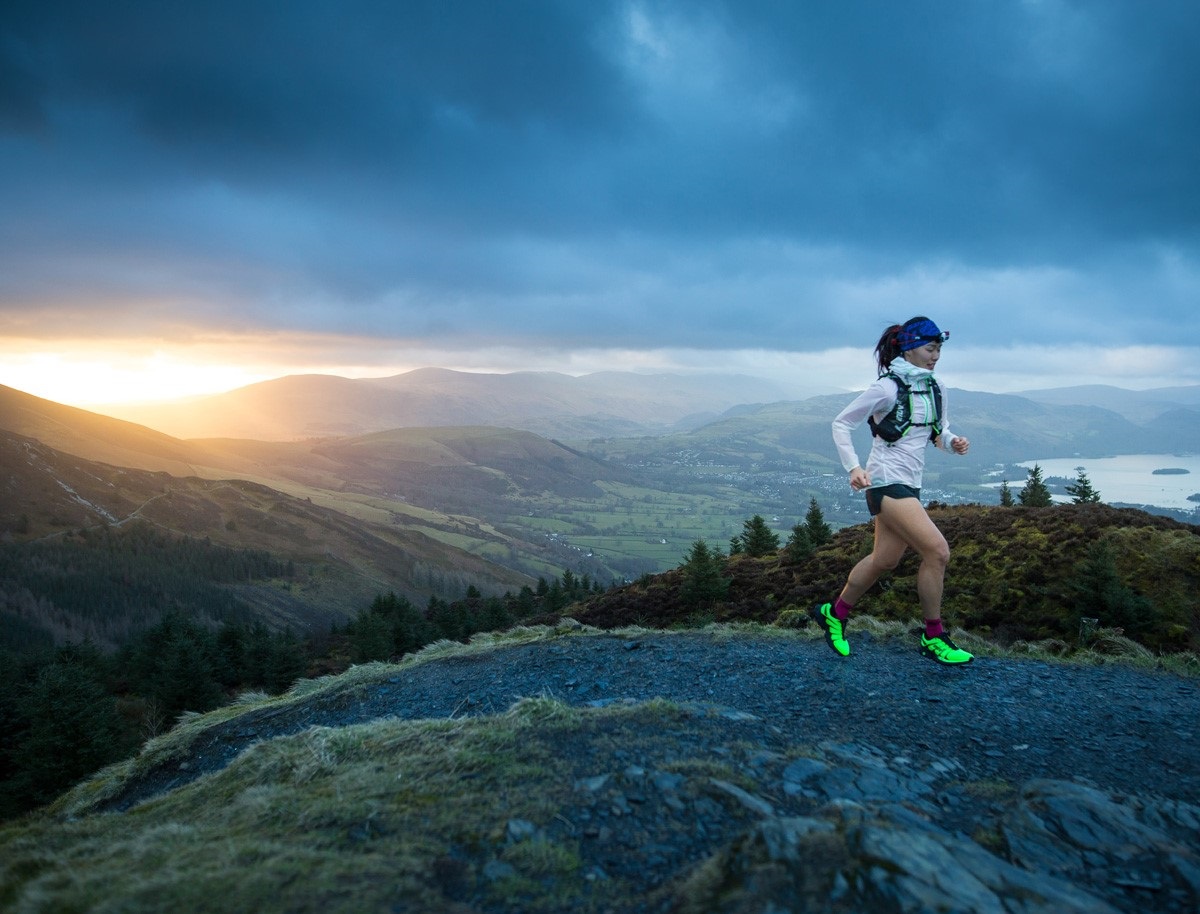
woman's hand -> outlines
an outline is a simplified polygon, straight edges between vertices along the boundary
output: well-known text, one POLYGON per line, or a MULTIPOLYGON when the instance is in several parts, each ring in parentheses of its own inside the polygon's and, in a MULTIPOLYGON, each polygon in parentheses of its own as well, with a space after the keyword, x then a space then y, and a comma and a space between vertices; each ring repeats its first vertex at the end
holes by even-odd
POLYGON ((969 440, 961 436, 955 436, 951 444, 951 448, 954 453, 961 455, 966 454, 970 446, 969 440))
POLYGON ((851 488, 857 491, 869 487, 871 483, 870 477, 864 469, 859 466, 850 471, 849 480, 851 488))

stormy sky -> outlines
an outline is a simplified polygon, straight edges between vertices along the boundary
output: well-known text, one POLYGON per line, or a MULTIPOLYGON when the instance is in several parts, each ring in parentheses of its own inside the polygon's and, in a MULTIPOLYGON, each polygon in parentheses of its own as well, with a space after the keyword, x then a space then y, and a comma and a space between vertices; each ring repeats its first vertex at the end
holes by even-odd
POLYGON ((380 375, 432 364, 475 370, 729 369, 805 386, 863 387, 874 375, 870 351, 886 323, 925 313, 952 332, 939 373, 959 386, 995 391, 1096 382, 1136 388, 1200 383, 1200 10, 1194 0, 968 0, 609 2, 605 0, 254 0, 61 2, 9 0, 0 19, 0 383, 36 392, 38 372, 157 376, 188 366, 230 381, 308 371, 380 375))

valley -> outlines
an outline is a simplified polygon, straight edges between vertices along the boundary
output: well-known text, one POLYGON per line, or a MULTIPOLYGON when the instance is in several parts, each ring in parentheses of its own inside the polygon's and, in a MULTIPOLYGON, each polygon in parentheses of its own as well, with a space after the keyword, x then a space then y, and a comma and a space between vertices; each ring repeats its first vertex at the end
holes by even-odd
MULTIPOLYGON (((316 376, 284 379, 174 409, 174 427, 184 427, 190 414, 222 436, 181 439, 153 429, 0 388, 0 427, 51 448, 110 468, 83 473, 93 481, 122 467, 125 487, 135 471, 157 474, 137 491, 89 514, 94 524, 135 516, 234 546, 265 548, 310 563, 323 544, 339 594, 335 616, 388 588, 423 602, 431 596, 453 598, 469 584, 494 593, 570 571, 603 582, 628 581, 677 566, 698 538, 724 549, 748 516, 761 515, 784 540, 814 499, 835 528, 867 520, 862 501, 848 490, 829 437, 829 418, 846 401, 847 393, 730 407, 730 401, 757 389, 745 379, 714 382, 616 375, 574 380, 557 375, 482 376, 433 370, 368 383, 316 376), (513 419, 514 425, 432 425, 380 428, 382 421, 434 417, 438 401, 449 418, 513 419), (249 491, 244 482, 277 493, 276 502, 250 509, 220 502, 249 491), (333 427, 337 416, 354 416, 355 435, 296 438, 298 430, 333 427), (658 434, 612 434, 653 417, 661 422, 658 434), (164 496, 164 489, 195 510, 189 519, 164 496), (265 440, 227 434, 248 427, 266 431, 265 440), (570 437, 582 428, 605 429, 604 436, 570 437), (304 522, 279 519, 320 513, 304 522)), ((1200 438, 1180 415, 1196 415, 1194 390, 1151 391, 1139 402, 1131 391, 1079 390, 1075 404, 1065 392, 1036 392, 1043 402, 1015 396, 953 391, 954 427, 969 430, 974 447, 966 459, 930 451, 924 495, 928 502, 995 504, 999 479, 1019 490, 1030 454, 1065 457, 1126 449, 1150 431, 1165 448, 1200 451, 1200 438), (1094 404, 1108 401, 1119 413, 1094 404)), ((38 505, 21 505, 28 493, 76 483, 25 480, 0 506, 10 538, 22 516, 30 532, 19 539, 61 531, 86 520, 64 491, 38 505)), ((105 504, 121 490, 110 480, 96 504, 105 504)), ((865 456, 870 440, 862 429, 855 443, 865 456)))

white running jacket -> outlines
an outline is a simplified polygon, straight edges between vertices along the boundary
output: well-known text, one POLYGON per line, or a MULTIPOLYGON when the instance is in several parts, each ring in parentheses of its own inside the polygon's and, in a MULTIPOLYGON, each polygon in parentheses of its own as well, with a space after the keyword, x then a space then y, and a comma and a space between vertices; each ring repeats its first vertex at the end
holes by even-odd
MULTIPOLYGON (((930 441, 931 427, 917 424, 936 420, 936 407, 927 379, 932 378, 933 372, 913 365, 903 358, 897 358, 889 369, 906 381, 912 388, 913 424, 897 442, 889 443, 878 437, 873 438, 871 450, 865 467, 874 488, 900 483, 919 489, 922 485, 926 446, 930 441)), ((879 422, 890 412, 896 401, 898 390, 896 381, 884 376, 877 379, 836 417, 832 424, 833 439, 844 469, 848 472, 861 465, 850 434, 872 415, 879 422)), ((946 389, 942 386, 942 433, 937 442, 942 449, 949 451, 956 436, 949 431, 946 389)))

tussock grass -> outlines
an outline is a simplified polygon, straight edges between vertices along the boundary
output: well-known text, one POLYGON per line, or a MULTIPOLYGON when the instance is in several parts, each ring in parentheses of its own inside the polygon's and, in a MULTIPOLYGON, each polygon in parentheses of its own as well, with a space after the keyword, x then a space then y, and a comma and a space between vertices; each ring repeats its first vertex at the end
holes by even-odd
POLYGON ((561 747, 604 719, 636 718, 637 725, 656 733, 687 715, 670 702, 656 701, 625 708, 578 709, 547 698, 531 698, 494 717, 422 721, 381 720, 342 728, 321 727, 255 744, 224 769, 119 815, 38 815, 0 829, 0 908, 5 910, 161 912, 291 911, 445 910, 461 892, 483 890, 492 903, 508 904, 529 895, 528 911, 606 910, 615 891, 627 895, 638 890, 617 880, 600 887, 585 879, 578 842, 547 829, 575 791, 571 757, 561 747), (514 839, 508 825, 515 819, 533 824, 533 833, 514 839), (488 862, 506 865, 502 879, 480 878, 488 862))

